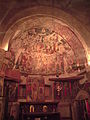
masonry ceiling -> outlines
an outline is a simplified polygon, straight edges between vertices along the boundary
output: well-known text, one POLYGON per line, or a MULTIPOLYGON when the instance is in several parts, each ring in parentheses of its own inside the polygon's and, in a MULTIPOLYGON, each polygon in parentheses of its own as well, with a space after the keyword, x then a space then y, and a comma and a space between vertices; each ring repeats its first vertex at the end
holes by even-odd
MULTIPOLYGON (((15 15, 22 11, 23 11, 28 8, 35 6, 46 6, 59 8, 67 13, 68 13, 75 17, 79 22, 83 24, 87 30, 88 31, 90 31, 90 14, 89 16, 90 10, 90 0, 0 0, 0 42, 2 45, 2 41, 5 33, 10 25, 12 25, 11 20, 15 15)), ((89 44, 88 40, 87 39, 86 42, 88 46, 89 44)))

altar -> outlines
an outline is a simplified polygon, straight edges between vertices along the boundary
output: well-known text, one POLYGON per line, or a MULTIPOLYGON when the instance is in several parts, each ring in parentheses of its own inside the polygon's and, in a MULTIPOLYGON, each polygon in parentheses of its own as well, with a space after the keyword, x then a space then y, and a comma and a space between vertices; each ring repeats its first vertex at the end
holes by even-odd
POLYGON ((57 102, 53 101, 55 102, 20 102, 19 119, 22 120, 35 120, 35 118, 39 118, 39 120, 60 120, 60 114, 61 113, 57 112, 57 108, 58 102, 56 101, 57 102))

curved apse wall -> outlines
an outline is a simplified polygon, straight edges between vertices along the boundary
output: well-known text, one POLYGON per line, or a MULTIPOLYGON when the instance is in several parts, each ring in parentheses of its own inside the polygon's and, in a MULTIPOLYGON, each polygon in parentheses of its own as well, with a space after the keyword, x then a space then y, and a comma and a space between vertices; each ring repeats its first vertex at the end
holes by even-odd
POLYGON ((18 25, 17 29, 12 37, 9 41, 9 51, 13 51, 15 54, 14 64, 11 66, 9 63, 8 67, 19 69, 20 69, 21 72, 26 72, 30 74, 43 74, 47 75, 52 74, 68 74, 73 73, 77 71, 77 66, 79 65, 81 70, 85 68, 86 58, 85 52, 83 47, 77 36, 75 34, 68 26, 62 23, 62 22, 55 18, 48 16, 40 15, 36 15, 38 16, 33 16, 31 17, 27 20, 18 25))

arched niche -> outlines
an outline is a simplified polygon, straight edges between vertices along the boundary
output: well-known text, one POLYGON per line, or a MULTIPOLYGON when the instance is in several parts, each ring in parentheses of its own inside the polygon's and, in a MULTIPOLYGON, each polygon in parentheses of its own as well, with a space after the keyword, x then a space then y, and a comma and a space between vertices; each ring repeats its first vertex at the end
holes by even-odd
MULTIPOLYGON (((7 24, 10 25, 14 20, 14 22, 8 30, 4 38, 4 42, 6 39, 6 44, 8 41, 9 47, 9 52, 11 48, 13 48, 15 52, 15 64, 17 64, 17 61, 19 57, 19 55, 22 52, 26 54, 27 53, 25 49, 22 49, 25 47, 20 47, 25 45, 23 44, 27 44, 25 41, 24 42, 24 43, 21 42, 22 45, 17 48, 17 46, 19 41, 18 38, 22 39, 21 36, 23 37, 25 35, 29 33, 29 31, 33 31, 33 33, 32 33, 35 39, 34 33, 35 29, 37 32, 39 29, 39 34, 43 34, 44 37, 44 35, 43 30, 47 35, 47 31, 52 33, 53 32, 56 38, 56 36, 61 40, 59 41, 63 40, 62 47, 63 50, 67 45, 67 48, 71 50, 72 55, 70 57, 67 51, 67 56, 69 56, 66 61, 66 62, 62 63, 59 62, 65 57, 62 57, 62 52, 60 53, 60 50, 58 46, 59 52, 58 52, 55 47, 56 52, 56 54, 54 50, 53 55, 54 57, 51 57, 51 53, 54 46, 51 48, 51 44, 49 47, 51 49, 48 50, 50 54, 50 56, 49 57, 45 56, 42 56, 40 52, 40 56, 40 61, 44 62, 41 58, 44 58, 54 62, 55 63, 54 59, 58 59, 56 63, 57 64, 52 67, 49 67, 49 71, 48 70, 47 71, 48 67, 44 69, 43 70, 47 69, 45 73, 43 72, 43 74, 45 74, 49 72, 51 69, 56 68, 53 70, 53 74, 56 74, 57 71, 59 71, 59 74, 62 74, 61 70, 57 69, 60 68, 61 68, 61 64, 66 64, 63 66, 67 66, 67 63, 68 59, 69 61, 69 63, 72 63, 73 60, 69 60, 69 59, 74 59, 73 65, 68 65, 68 66, 72 67, 70 69, 73 67, 75 67, 80 66, 84 68, 87 63, 87 48, 82 36, 78 33, 82 31, 78 31, 80 26, 78 22, 76 22, 74 18, 59 9, 55 8, 53 10, 49 7, 41 6, 39 8, 37 7, 30 8, 26 10, 21 12, 22 13, 17 13, 17 15, 13 17, 9 23, 7 24), (59 53, 59 57, 58 58, 54 56, 57 56, 57 52, 58 53, 59 53), (14 47, 15 40, 16 41, 18 41, 15 45, 14 47), (65 41, 66 45, 66 46, 63 45, 65 41), (18 50, 19 54, 17 52, 18 50), (33 30, 34 28, 34 32, 33 30)), ((40 75, 42 72, 42 70, 37 69, 34 69, 34 70, 38 75, 37 71, 40 71, 40 75)), ((38 68, 40 62, 38 60, 38 64, 33 67, 37 66, 38 68)), ((65 73, 67 73, 67 69, 69 68, 64 68, 65 73)), ((38 57, 35 57, 33 61, 38 59, 38 57)), ((31 57, 35 55, 35 52, 32 54, 33 55, 28 57, 31 57)), ((41 69, 43 65, 44 66, 42 62, 41 64, 41 69)), ((37 51, 36 47, 34 50, 34 51, 37 51)), ((34 41, 35 44, 38 44, 36 43, 38 42, 34 41)), ((33 72, 31 71, 27 71, 30 72, 33 74, 33 72)), ((52 62, 48 62, 50 64, 52 64, 52 62)), ((44 51, 42 50, 44 52, 46 51, 46 48, 44 51)), ((45 62, 47 62, 48 61, 46 59, 45 62)), ((15 68, 15 65, 12 67, 15 68)), ((66 52, 66 48, 64 51, 66 52)), ((52 72, 48 74, 52 74, 52 72)), ((28 44, 29 46, 31 43, 28 44)), ((45 52, 44 54, 44 55, 46 54, 45 52)), ((35 63, 37 63, 36 60, 35 63)), ((58 41, 57 44, 59 43, 58 41)), ((48 46, 47 44, 46 47, 48 46)), ((33 64, 32 62, 31 65, 33 64)), ((33 68, 28 68, 31 69, 33 68)), ((38 34, 37 36, 39 36, 38 34)), ((39 45, 38 47, 40 47, 39 45)), ((49 40, 50 42, 50 39, 49 40)), ((54 41, 55 43, 55 40, 54 41)), ((36 54, 37 56, 37 53, 36 54)))
POLYGON ((76 101, 77 100, 89 99, 90 97, 90 96, 88 92, 84 90, 80 90, 77 95, 76 97, 76 101))

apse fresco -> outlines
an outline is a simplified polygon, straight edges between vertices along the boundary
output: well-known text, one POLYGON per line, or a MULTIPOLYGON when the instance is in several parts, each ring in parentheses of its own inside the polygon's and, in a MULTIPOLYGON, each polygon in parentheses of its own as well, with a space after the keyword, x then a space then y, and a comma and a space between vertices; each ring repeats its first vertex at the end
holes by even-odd
MULTIPOLYGON (((59 23, 58 23, 56 28, 55 24, 50 26, 50 19, 48 23, 46 20, 46 25, 39 25, 41 24, 37 22, 36 21, 34 25, 29 24, 32 26, 27 27, 27 24, 25 24, 25 26, 23 30, 20 28, 18 29, 21 29, 16 36, 11 39, 9 46, 9 51, 14 51, 15 55, 15 58, 13 68, 20 69, 21 72, 26 72, 30 74, 60 74, 71 73, 77 70, 76 68, 77 64, 77 60, 81 62, 81 64, 85 62, 84 61, 78 57, 77 52, 78 54, 78 49, 75 49, 79 46, 80 52, 82 52, 81 49, 82 46, 81 46, 77 45, 80 44, 77 40, 77 38, 72 31, 70 31, 67 27, 63 26, 59 23), (77 42, 77 44, 75 47, 76 42, 77 42)), ((38 19, 37 20, 38 22, 38 19)))

